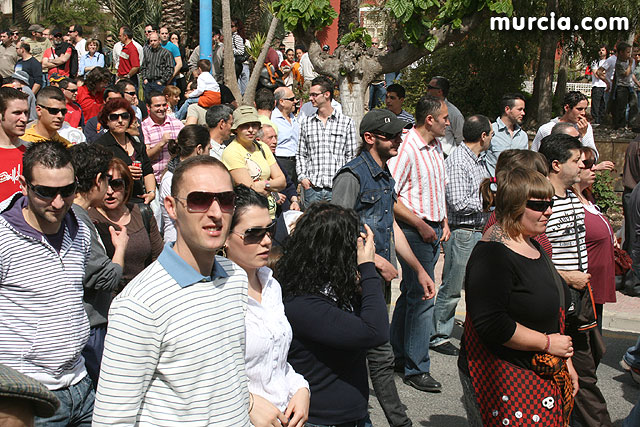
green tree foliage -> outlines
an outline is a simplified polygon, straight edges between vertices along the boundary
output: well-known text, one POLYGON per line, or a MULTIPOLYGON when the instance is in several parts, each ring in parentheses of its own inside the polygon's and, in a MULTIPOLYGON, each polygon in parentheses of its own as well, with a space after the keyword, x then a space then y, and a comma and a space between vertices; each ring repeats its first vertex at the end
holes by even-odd
POLYGON ((528 36, 515 33, 500 33, 490 31, 488 25, 483 25, 461 42, 447 48, 439 50, 423 58, 417 68, 407 70, 401 82, 405 87, 407 94, 405 104, 407 110, 412 111, 418 99, 427 92, 427 85, 432 77, 440 75, 449 79, 451 86, 449 97, 465 116, 472 114, 481 113, 493 119, 498 116, 500 99, 504 93, 521 92, 521 86, 526 77, 527 64, 534 60, 537 54, 535 43, 528 41, 528 36))
POLYGON ((350 32, 346 34, 340 39, 339 44, 345 46, 352 42, 357 42, 362 44, 367 48, 371 47, 372 43, 372 37, 368 33, 366 29, 362 27, 357 27, 355 23, 350 23, 349 28, 350 32))
POLYGON ((46 26, 51 26, 66 29, 72 23, 78 24, 87 27, 92 27, 101 30, 107 29, 112 23, 112 18, 103 12, 101 4, 96 0, 73 0, 69 1, 51 0, 26 0, 22 5, 23 15, 28 22, 33 23, 39 23, 46 26))
POLYGON ((272 4, 277 17, 283 24, 285 31, 291 31, 300 30, 307 32, 313 33, 331 24, 338 15, 331 5, 329 0, 274 0, 272 4))
POLYGON ((113 15, 115 20, 115 24, 112 29, 113 33, 118 34, 120 26, 128 26, 134 31, 134 39, 140 41, 145 40, 144 31, 144 26, 150 23, 154 23, 159 25, 162 17, 162 5, 160 0, 105 0, 105 5, 113 15))
POLYGON ((618 194, 614 190, 614 180, 609 171, 603 171, 596 174, 596 178, 592 188, 597 203, 603 213, 607 213, 618 212, 619 210, 620 199, 618 194))

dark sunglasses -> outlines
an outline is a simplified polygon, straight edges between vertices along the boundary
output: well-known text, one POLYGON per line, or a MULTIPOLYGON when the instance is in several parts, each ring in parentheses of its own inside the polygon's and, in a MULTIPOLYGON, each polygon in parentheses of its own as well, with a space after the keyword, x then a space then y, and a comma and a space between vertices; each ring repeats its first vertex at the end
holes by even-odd
POLYGON ((526 207, 532 210, 539 212, 545 212, 548 208, 552 208, 554 204, 554 200, 527 200, 526 205, 526 207))
POLYGON ((264 238, 266 234, 269 234, 270 239, 274 235, 276 227, 276 222, 272 222, 269 226, 265 227, 253 227, 248 229, 243 233, 232 231, 235 234, 240 236, 243 240, 245 244, 256 244, 261 242, 264 238))
POLYGON ((375 136, 385 140, 393 140, 400 136, 401 134, 401 132, 396 134, 392 134, 381 132, 377 132, 372 134, 375 135, 375 136))
POLYGON ((126 181, 122 178, 114 179, 109 177, 108 184, 114 191, 121 191, 125 189, 126 185, 126 181))
POLYGON ((47 110, 49 114, 54 115, 54 116, 59 114, 60 112, 63 116, 67 114, 67 109, 65 108, 59 108, 49 107, 39 104, 37 105, 40 106, 40 107, 47 110))
POLYGON ((28 187, 41 199, 50 200, 55 198, 59 193, 62 198, 66 198, 72 196, 76 193, 77 185, 77 181, 65 186, 59 187, 54 187, 39 185, 34 185, 28 181, 27 183, 28 187))
POLYGON ((590 169, 594 166, 595 162, 595 159, 587 159, 583 161, 584 167, 584 169, 590 169))
POLYGON ((116 121, 121 118, 122 119, 125 121, 129 120, 131 116, 130 117, 130 113, 126 112, 122 113, 110 113, 108 116, 108 120, 111 121, 116 121))
POLYGON ((12 32, 11 35, 17 35, 20 33, 18 32, 12 32))
POLYGON ((126 94, 131 96, 135 96, 136 94, 136 92, 134 91, 130 91, 132 92, 123 92, 126 94))
POLYGON ((295 95, 294 97, 287 98, 283 98, 283 100, 289 101, 293 101, 292 102, 296 100, 296 99, 295 95))
POLYGON ((70 89, 66 88, 65 90, 66 90, 73 93, 77 93, 78 89, 70 89))
POLYGON ((209 210, 214 201, 217 201, 221 211, 227 213, 233 212, 235 208, 235 194, 233 191, 219 192, 218 193, 199 191, 195 191, 188 194, 186 198, 174 197, 181 201, 186 199, 186 207, 189 212, 194 213, 203 213, 209 210))
POLYGON ((440 90, 440 88, 436 86, 430 85, 429 86, 428 84, 427 89, 438 90, 440 90))

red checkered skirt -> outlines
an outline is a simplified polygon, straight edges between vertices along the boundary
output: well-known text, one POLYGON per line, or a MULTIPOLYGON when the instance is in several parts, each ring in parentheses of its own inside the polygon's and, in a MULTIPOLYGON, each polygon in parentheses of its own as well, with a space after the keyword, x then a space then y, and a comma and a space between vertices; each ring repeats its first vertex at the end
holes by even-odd
MULTIPOLYGON (((483 345, 468 315, 464 325, 464 340, 470 376, 475 390, 476 398, 484 426, 568 426, 568 416, 572 408, 571 390, 567 390, 566 384, 562 382, 563 388, 559 387, 557 379, 552 376, 544 378, 532 370, 522 368, 498 358, 483 345), (562 398, 568 394, 569 402, 562 398), (571 407, 567 411, 567 402, 571 407)), ((569 379, 569 388, 571 384, 565 365, 563 366, 562 379, 569 379)), ((561 309, 561 330, 564 329, 564 314, 561 309)))

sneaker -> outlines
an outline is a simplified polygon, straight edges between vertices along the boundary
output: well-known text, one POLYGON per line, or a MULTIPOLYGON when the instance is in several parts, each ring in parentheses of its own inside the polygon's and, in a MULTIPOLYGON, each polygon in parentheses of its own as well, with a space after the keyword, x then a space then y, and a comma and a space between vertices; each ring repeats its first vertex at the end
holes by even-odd
POLYGON ((441 344, 437 346, 431 348, 433 350, 444 355, 457 356, 459 355, 459 349, 454 346, 451 342, 448 341, 441 344))
POLYGON ((631 366, 623 359, 621 359, 619 363, 620 366, 624 371, 629 372, 631 371, 631 366))
POLYGON ((439 382, 432 378, 429 373, 423 373, 415 375, 406 376, 403 381, 406 384, 418 390, 428 392, 441 392, 442 386, 439 382))

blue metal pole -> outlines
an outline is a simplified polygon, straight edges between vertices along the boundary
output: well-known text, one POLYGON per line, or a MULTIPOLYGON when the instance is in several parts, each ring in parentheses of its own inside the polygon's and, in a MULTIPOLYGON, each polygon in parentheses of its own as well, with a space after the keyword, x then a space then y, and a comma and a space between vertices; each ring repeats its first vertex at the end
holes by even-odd
POLYGON ((207 59, 212 62, 212 19, 213 15, 212 10, 212 0, 200 0, 200 9, 199 13, 200 27, 199 39, 200 49, 200 59, 207 59))

